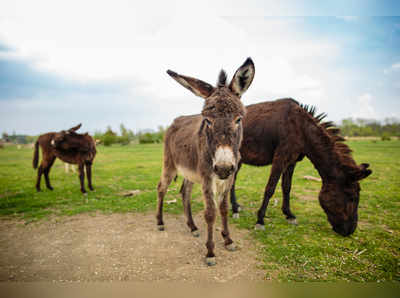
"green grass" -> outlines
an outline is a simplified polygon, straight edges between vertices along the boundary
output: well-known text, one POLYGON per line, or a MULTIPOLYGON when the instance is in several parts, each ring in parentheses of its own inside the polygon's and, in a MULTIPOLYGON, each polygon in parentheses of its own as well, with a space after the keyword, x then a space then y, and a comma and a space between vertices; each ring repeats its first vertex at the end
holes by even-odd
MULTIPOLYGON (((253 231, 256 219, 255 212, 259 208, 270 167, 257 168, 244 165, 238 177, 237 192, 239 203, 244 207, 240 219, 229 221, 244 229, 248 229, 259 245, 260 264, 265 270, 265 278, 286 281, 400 281, 400 140, 387 142, 355 141, 348 143, 354 151, 353 155, 358 163, 365 162, 370 163, 373 174, 360 183, 362 188, 359 209, 359 224, 355 233, 350 237, 342 237, 333 232, 318 202, 318 194, 321 183, 303 179, 304 174, 319 177, 316 171, 307 159, 297 164, 293 179, 291 209, 296 215, 300 225, 292 226, 287 223, 280 209, 282 196, 279 184, 268 208, 266 221, 266 231, 253 231)), ((58 160, 53 167, 50 176, 54 191, 47 190, 42 180, 42 193, 37 193, 34 187, 37 172, 32 169, 32 149, 25 148, 18 150, 13 146, 0 150, 0 216, 4 218, 18 218, 26 221, 45 220, 51 216, 66 216, 86 212, 137 212, 154 211, 156 206, 156 187, 161 171, 162 145, 137 145, 127 146, 99 147, 93 169, 93 182, 96 191, 88 194, 87 199, 80 194, 77 174, 65 174, 62 163, 58 160), (131 197, 123 197, 120 192, 137 189, 141 191, 139 195, 131 197)), ((178 199, 178 204, 165 204, 165 211, 169 213, 182 213, 182 206, 178 192, 181 180, 171 184, 166 200, 178 199)), ((199 186, 195 186, 193 193, 194 200, 193 207, 195 213, 202 210, 201 194, 199 186)))

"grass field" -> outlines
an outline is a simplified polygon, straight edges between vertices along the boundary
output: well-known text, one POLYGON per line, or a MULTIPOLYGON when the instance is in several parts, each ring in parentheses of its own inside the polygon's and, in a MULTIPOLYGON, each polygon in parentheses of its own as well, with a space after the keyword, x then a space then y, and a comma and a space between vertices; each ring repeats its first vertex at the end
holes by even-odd
MULTIPOLYGON (((256 220, 255 211, 259 208, 270 167, 259 168, 244 166, 239 174, 237 189, 238 199, 243 208, 240 219, 230 219, 231 223, 249 231, 259 245, 260 262, 265 270, 265 278, 283 281, 387 281, 400 280, 400 141, 394 140, 386 142, 365 140, 348 142, 354 153, 354 157, 358 163, 365 162, 369 163, 374 173, 360 184, 362 188, 359 209, 359 224, 357 230, 351 237, 343 238, 333 232, 318 202, 318 193, 321 186, 320 182, 305 180, 304 175, 319 176, 311 164, 307 159, 297 165, 293 181, 291 206, 299 222, 298 226, 289 225, 280 211, 281 199, 280 186, 271 201, 267 212, 266 231, 254 231, 253 227, 256 220)), ((0 215, 3 219, 10 218, 24 219, 27 224, 37 220, 46 220, 51 216, 66 216, 86 212, 142 212, 155 210, 156 202, 156 186, 161 172, 162 145, 147 145, 99 147, 93 170, 95 192, 90 192, 87 199, 80 194, 77 174, 65 174, 62 163, 57 161, 53 167, 50 176, 54 191, 47 190, 42 180, 42 193, 36 193, 34 186, 37 172, 32 169, 32 149, 10 146, 0 151, 0 215), (121 193, 128 190, 141 190, 140 195, 125 198, 121 193)), ((165 200, 177 199, 179 203, 164 205, 167 213, 182 213, 182 206, 178 195, 181 179, 172 184, 165 200)), ((202 208, 200 188, 196 186, 193 193, 193 212, 199 212, 202 208)))

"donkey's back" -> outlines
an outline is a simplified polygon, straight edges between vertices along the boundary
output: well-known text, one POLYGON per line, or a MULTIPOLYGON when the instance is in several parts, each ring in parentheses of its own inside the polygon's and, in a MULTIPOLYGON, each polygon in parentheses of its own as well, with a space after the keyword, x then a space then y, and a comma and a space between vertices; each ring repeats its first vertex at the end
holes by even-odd
POLYGON ((169 147, 171 142, 178 143, 186 144, 192 142, 198 138, 198 132, 200 128, 202 120, 201 115, 197 114, 198 115, 194 115, 182 116, 175 118, 173 122, 169 127, 166 132, 165 137, 165 141, 169 147))
POLYGON ((241 162, 247 164, 258 166, 263 166, 271 164, 276 148, 283 142, 299 142, 300 135, 296 131, 300 124, 297 122, 305 121, 304 117, 308 117, 305 112, 299 118, 297 114, 294 120, 292 115, 300 110, 299 103, 291 98, 285 98, 274 101, 268 101, 246 106, 247 113, 243 121, 243 128, 244 128, 242 145, 240 151, 242 157, 241 162))
POLYGON ((180 175, 186 177, 193 182, 201 183, 200 177, 197 173, 198 161, 198 133, 200 129, 202 120, 201 115, 192 115, 188 116, 183 116, 176 118, 166 132, 164 142, 164 158, 172 162, 169 163, 169 169, 175 172, 175 171, 180 175))

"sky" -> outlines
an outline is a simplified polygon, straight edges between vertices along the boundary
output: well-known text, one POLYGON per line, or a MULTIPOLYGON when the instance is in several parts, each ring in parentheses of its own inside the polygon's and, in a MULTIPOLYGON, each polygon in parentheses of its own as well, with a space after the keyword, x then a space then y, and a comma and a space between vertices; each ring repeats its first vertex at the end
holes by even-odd
POLYGON ((178 84, 165 73, 167 69, 200 79, 214 85, 221 67, 227 71, 229 80, 237 68, 249 57, 253 59, 256 69, 254 81, 242 98, 245 104, 291 97, 302 103, 317 106, 317 111, 328 113, 328 119, 337 122, 349 117, 383 120, 388 117, 400 118, 400 16, 400 1, 285 1, 161 1, 87 1, 1 0, 0 5, 0 132, 36 135, 50 131, 58 131, 82 123, 82 131, 104 131, 109 124, 117 132, 121 123, 135 131, 169 125, 177 116, 200 113, 203 101, 178 84))

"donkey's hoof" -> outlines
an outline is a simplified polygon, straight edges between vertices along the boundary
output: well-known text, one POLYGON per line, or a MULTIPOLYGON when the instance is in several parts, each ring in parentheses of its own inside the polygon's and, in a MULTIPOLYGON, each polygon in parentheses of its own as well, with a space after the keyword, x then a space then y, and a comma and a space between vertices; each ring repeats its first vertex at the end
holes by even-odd
POLYGON ((288 223, 293 225, 297 225, 298 223, 297 224, 297 219, 295 218, 289 218, 291 219, 287 219, 288 223))
POLYGON ((230 244, 225 246, 225 248, 229 251, 235 251, 237 249, 235 244, 233 243, 230 244))
POLYGON ((237 212, 241 212, 242 210, 241 206, 238 206, 237 210, 239 211, 237 212))
POLYGON ((206 259, 206 263, 208 266, 212 266, 216 265, 216 258, 214 257, 207 257, 206 259))
POLYGON ((200 235, 199 231, 197 230, 195 230, 191 232, 194 237, 199 237, 200 235))
POLYGON ((84 196, 88 196, 87 192, 83 192, 82 195, 84 196))
POLYGON ((239 217, 239 213, 233 213, 232 216, 233 219, 239 219, 240 215, 239 217))
POLYGON ((164 231, 165 230, 164 225, 158 225, 157 227, 159 231, 164 231))
POLYGON ((48 189, 52 191, 53 189, 53 187, 49 186, 51 187, 47 187, 48 189))
POLYGON ((261 224, 258 224, 258 222, 255 226, 255 230, 265 231, 265 226, 261 224))

